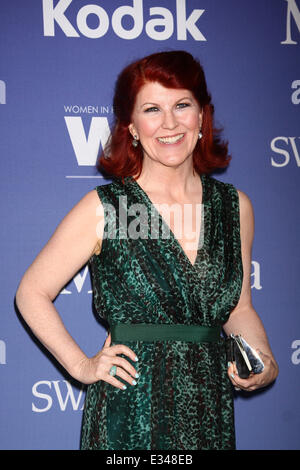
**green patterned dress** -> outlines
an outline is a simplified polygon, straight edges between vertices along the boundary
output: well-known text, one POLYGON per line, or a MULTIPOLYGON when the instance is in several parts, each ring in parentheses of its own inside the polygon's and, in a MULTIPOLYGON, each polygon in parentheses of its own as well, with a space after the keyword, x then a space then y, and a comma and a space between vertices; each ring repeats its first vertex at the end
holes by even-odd
MULTIPOLYGON (((167 238, 163 235, 167 225, 138 183, 130 177, 95 188, 105 208, 105 234, 100 255, 92 255, 89 263, 91 271, 95 309, 100 317, 106 320, 110 328, 120 324, 135 324, 200 325, 206 327, 222 327, 240 298, 243 273, 241 258, 238 193, 231 184, 221 182, 207 175, 201 175, 203 190, 202 203, 204 208, 198 252, 194 265, 189 260, 172 231, 167 238), (134 234, 139 230, 139 237, 128 236, 130 226, 134 234), (137 212, 137 204, 143 204, 141 212, 137 212), (142 211, 143 207, 147 207, 147 215, 142 211)), ((227 376, 224 337, 219 336, 215 342, 204 342, 176 340, 131 340, 123 343, 132 349, 138 357, 138 363, 132 363, 140 375, 135 386, 127 385, 127 390, 120 390, 103 381, 88 386, 82 425, 81 449, 116 450, 172 450, 235 449, 235 437, 232 386, 227 376)))

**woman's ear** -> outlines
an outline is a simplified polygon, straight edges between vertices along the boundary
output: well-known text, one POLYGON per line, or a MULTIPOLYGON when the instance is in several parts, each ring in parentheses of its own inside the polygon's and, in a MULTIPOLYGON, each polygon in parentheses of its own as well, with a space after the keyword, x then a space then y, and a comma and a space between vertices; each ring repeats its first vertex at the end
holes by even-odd
POLYGON ((199 127, 201 130, 203 118, 203 110, 200 110, 199 115, 199 127))
POLYGON ((136 136, 137 134, 135 130, 134 125, 131 123, 128 127, 128 129, 130 133, 132 136, 133 138, 135 134, 136 136))

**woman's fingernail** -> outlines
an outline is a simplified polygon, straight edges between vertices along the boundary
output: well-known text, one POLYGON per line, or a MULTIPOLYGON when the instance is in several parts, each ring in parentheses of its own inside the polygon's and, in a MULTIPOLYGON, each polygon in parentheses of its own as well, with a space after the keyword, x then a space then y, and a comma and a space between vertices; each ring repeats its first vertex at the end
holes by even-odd
POLYGON ((234 380, 235 375, 232 373, 231 372, 231 376, 234 380))
POLYGON ((132 385, 136 385, 137 383, 134 379, 132 382, 132 385))
POLYGON ((137 372, 135 375, 135 378, 138 378, 139 376, 139 374, 137 372))
POLYGON ((126 385, 123 385, 123 390, 127 389, 126 385))
POLYGON ((228 369, 231 365, 231 362, 228 362, 227 367, 228 365, 228 369))
POLYGON ((135 357, 135 361, 138 361, 138 359, 136 355, 135 357))

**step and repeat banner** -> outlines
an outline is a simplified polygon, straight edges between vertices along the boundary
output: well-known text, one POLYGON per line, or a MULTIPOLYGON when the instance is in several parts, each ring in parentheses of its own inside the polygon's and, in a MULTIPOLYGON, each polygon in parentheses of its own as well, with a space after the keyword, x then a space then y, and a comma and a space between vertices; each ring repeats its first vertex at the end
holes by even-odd
MULTIPOLYGON (((0 7, 0 115, 1 219, 0 413, 1 417, 0 449, 78 449, 85 392, 85 388, 71 379, 33 336, 22 320, 15 305, 15 293, 22 275, 49 238, 66 213, 90 190, 107 182, 95 169, 97 156, 108 136, 112 122, 112 99, 115 80, 121 69, 133 60, 157 51, 184 49, 196 56, 203 65, 215 108, 216 125, 223 127, 223 136, 228 140, 232 161, 227 171, 212 176, 231 183, 250 196, 255 212, 255 238, 253 247, 251 280, 253 303, 263 322, 281 372, 275 384, 254 394, 235 394, 237 449, 300 449, 300 359, 299 280, 300 240, 299 217, 300 150, 300 0, 1 0, 0 7)), ((63 289, 55 300, 55 305, 69 331, 88 355, 93 355, 103 346, 105 331, 93 314, 90 275, 86 265, 63 289)))

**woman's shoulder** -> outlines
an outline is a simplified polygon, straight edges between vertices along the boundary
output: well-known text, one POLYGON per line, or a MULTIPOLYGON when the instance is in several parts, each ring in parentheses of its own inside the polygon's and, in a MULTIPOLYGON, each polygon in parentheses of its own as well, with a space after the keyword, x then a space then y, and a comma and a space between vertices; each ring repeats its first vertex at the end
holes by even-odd
POLYGON ((226 192, 232 193, 236 193, 239 197, 240 201, 244 204, 250 204, 251 202, 249 197, 244 191, 240 189, 234 184, 230 182, 226 182, 219 180, 214 177, 210 175, 205 175, 205 176, 208 186, 214 189, 223 193, 226 192))
POLYGON ((105 200, 110 198, 114 196, 117 196, 125 194, 126 190, 126 181, 122 181, 122 179, 120 178, 116 178, 111 181, 97 186, 94 188, 100 199, 101 200, 105 200))
POLYGON ((207 183, 207 185, 217 190, 221 190, 222 191, 227 190, 236 189, 233 183, 227 182, 222 181, 213 176, 209 174, 207 174, 202 176, 203 177, 204 177, 207 183))
POLYGON ((231 183, 229 182, 225 182, 218 179, 217 179, 211 175, 204 175, 203 177, 205 182, 208 194, 212 196, 214 195, 218 195, 222 197, 238 197, 238 191, 236 187, 231 183))
POLYGON ((253 216, 253 208, 252 203, 250 198, 246 192, 240 189, 235 185, 233 183, 221 181, 210 175, 206 177, 207 183, 210 188, 212 193, 214 192, 222 195, 225 199, 230 198, 234 202, 238 204, 241 215, 245 215, 245 217, 253 216))

